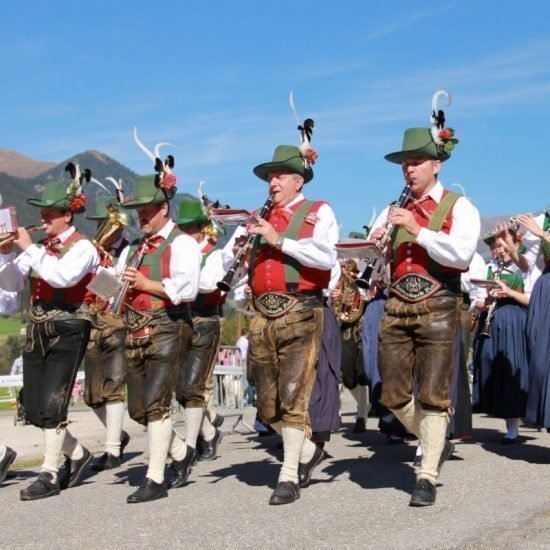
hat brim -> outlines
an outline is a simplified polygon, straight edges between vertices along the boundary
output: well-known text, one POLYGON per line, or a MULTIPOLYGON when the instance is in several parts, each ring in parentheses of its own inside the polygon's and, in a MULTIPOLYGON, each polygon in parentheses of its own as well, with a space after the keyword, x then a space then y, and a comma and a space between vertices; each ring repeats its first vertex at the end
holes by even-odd
POLYGON ((71 211, 68 203, 65 198, 60 201, 54 201, 38 199, 28 199, 27 203, 33 206, 41 208, 53 208, 60 211, 70 211, 74 214, 78 214, 86 212, 84 206, 80 209, 76 211, 71 211))
POLYGON ((169 202, 175 194, 175 187, 165 193, 160 189, 152 196, 144 196, 126 201, 120 204, 121 207, 125 209, 135 209, 143 207, 154 204, 161 204, 165 202, 169 202))
POLYGON ((174 221, 178 225, 204 224, 209 224, 210 222, 209 218, 205 217, 202 217, 198 218, 179 218, 174 221))
POLYGON ((446 153, 440 153, 435 155, 431 153, 424 148, 419 149, 400 151, 394 152, 389 154, 384 157, 387 161, 398 164, 401 164, 402 160, 408 158, 426 158, 434 160, 438 160, 444 162, 450 158, 450 154, 446 153))
POLYGON ((257 166, 253 169, 254 174, 259 178, 267 182, 269 173, 273 172, 282 171, 289 171, 298 174, 304 178, 304 183, 307 183, 313 179, 313 171, 309 166, 306 170, 304 167, 304 173, 297 172, 285 162, 267 162, 269 163, 264 163, 257 166))

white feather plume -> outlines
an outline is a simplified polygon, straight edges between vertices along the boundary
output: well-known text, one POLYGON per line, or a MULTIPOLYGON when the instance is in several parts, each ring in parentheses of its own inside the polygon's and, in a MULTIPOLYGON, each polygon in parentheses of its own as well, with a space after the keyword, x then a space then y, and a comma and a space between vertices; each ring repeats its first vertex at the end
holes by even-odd
POLYGON ((154 153, 147 148, 140 140, 137 133, 137 127, 134 127, 133 136, 135 141, 138 146, 154 164, 157 158, 154 153))
POLYGON ((109 194, 110 194, 110 192, 105 185, 104 185, 99 181, 95 178, 93 177, 89 180, 104 190, 109 194))

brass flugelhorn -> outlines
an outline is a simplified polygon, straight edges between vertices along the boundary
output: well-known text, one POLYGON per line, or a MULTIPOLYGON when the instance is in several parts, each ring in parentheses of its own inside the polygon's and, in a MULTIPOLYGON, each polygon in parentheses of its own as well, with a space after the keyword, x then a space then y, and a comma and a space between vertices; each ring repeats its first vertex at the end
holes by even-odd
MULTIPOLYGON (((0 237, 0 247, 4 246, 11 243, 16 240, 17 236, 15 233, 10 233, 0 237)), ((31 225, 24 228, 30 234, 43 229, 43 225, 31 225)))

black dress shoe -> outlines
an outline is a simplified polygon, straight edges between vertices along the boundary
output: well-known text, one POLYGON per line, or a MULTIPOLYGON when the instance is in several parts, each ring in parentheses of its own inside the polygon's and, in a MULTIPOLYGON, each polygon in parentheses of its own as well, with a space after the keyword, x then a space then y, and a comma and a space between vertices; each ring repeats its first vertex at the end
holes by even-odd
POLYGON ((121 435, 120 450, 120 460, 122 463, 124 450, 126 448, 129 443, 131 438, 129 434, 127 432, 123 431, 122 431, 121 435))
POLYGON ((168 495, 167 490, 164 483, 157 483, 149 478, 145 478, 137 491, 127 497, 127 503, 138 503, 151 501, 167 497, 168 495))
POLYGON ((83 447, 83 457, 75 461, 67 457, 66 456, 64 468, 59 481, 61 489, 71 488, 79 484, 84 474, 84 471, 87 465, 92 461, 93 457, 89 450, 83 447))
POLYGON ((366 423, 364 418, 357 418, 354 426, 352 429, 352 433, 362 433, 366 432, 366 423))
POLYGON ((6 478, 9 468, 15 459, 18 454, 12 449, 6 446, 5 451, 4 458, 0 461, 0 483, 2 483, 6 478))
POLYGON ((212 440, 208 441, 203 439, 201 445, 201 451, 198 457, 198 461, 214 460, 218 455, 217 453, 219 444, 223 437, 223 432, 216 428, 216 432, 212 440))
POLYGON ((192 447, 186 446, 186 456, 180 461, 174 460, 171 465, 171 469, 174 475, 169 485, 169 488, 178 488, 184 486, 186 483, 191 470, 191 467, 195 459, 196 451, 192 447))
POLYGON ((216 414, 215 418, 211 421, 211 423, 215 428, 219 428, 223 423, 225 419, 225 417, 221 415, 216 414))
POLYGON ((295 501, 300 498, 300 490, 299 485, 290 481, 283 481, 279 482, 276 488, 273 492, 270 498, 269 503, 271 505, 279 505, 291 503, 295 501))
POLYGON ((99 472, 112 469, 117 468, 121 466, 121 461, 120 457, 115 456, 108 452, 104 452, 99 458, 95 459, 91 467, 93 471, 99 472))
POLYGON ((53 474, 46 472, 40 472, 36 480, 26 488, 20 491, 20 499, 24 501, 29 500, 36 500, 60 494, 60 487, 59 480, 54 478, 53 474))
POLYGON ((435 504, 436 494, 436 486, 429 481, 425 479, 421 479, 417 481, 417 482, 409 503, 409 506, 417 507, 428 506, 435 504))
POLYGON ((440 456, 440 459, 438 465, 438 474, 439 474, 445 461, 449 459, 452 455, 455 449, 455 447, 453 443, 447 439, 445 441, 444 447, 440 456))
POLYGON ((308 463, 299 463, 298 469, 299 485, 303 488, 307 486, 310 482, 313 471, 326 457, 325 451, 316 445, 316 449, 312 458, 308 463))

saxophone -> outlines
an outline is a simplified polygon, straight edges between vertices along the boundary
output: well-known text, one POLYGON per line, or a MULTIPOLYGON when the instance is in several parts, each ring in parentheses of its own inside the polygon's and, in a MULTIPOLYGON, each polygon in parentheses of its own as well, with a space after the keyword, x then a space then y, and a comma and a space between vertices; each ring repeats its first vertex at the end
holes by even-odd
POLYGON ((331 309, 339 321, 348 324, 354 324, 360 319, 364 312, 366 303, 361 297, 360 291, 356 284, 356 279, 352 273, 358 273, 356 260, 349 259, 341 262, 341 277, 337 287, 340 292, 339 297, 332 300, 332 305, 331 309))

